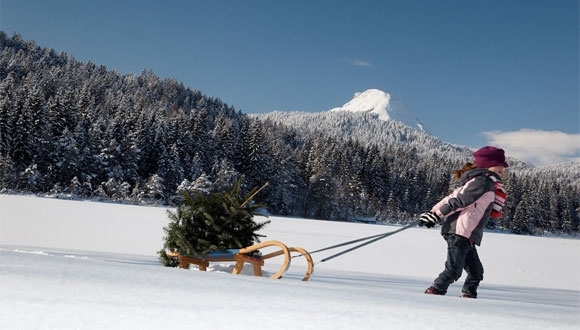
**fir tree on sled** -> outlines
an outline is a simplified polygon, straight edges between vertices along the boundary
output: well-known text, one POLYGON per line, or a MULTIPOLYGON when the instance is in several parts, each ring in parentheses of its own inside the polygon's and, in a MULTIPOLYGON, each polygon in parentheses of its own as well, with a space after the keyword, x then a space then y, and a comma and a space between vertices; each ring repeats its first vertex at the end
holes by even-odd
POLYGON ((182 254, 196 256, 203 255, 217 251, 225 251, 229 249, 239 249, 260 242, 260 237, 266 237, 256 233, 271 221, 255 222, 253 218, 257 211, 266 205, 260 203, 254 204, 249 202, 257 193, 268 185, 267 183, 260 188, 256 187, 243 197, 241 192, 242 180, 238 179, 230 189, 225 192, 213 192, 206 196, 200 192, 183 192, 184 202, 176 208, 176 212, 168 211, 169 223, 164 229, 166 234, 163 249, 158 252, 161 262, 166 266, 177 267, 178 261, 173 257, 169 256, 167 252, 178 252, 182 254))

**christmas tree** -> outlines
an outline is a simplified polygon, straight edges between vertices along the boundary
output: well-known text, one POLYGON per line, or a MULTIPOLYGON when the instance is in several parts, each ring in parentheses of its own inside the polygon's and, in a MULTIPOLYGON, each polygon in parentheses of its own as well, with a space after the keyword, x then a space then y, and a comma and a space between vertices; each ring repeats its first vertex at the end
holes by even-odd
POLYGON ((166 266, 177 266, 177 261, 167 255, 167 251, 176 252, 192 256, 202 256, 210 252, 231 249, 238 249, 258 243, 260 238, 265 236, 256 233, 271 221, 266 221, 258 223, 253 220, 256 211, 265 206, 261 204, 251 204, 251 199, 268 184, 260 188, 255 188, 244 197, 241 196, 241 179, 236 181, 232 187, 225 192, 213 192, 208 195, 198 192, 190 193, 186 189, 183 193, 183 203, 177 207, 176 212, 168 211, 170 222, 164 229, 166 234, 163 249, 158 252, 161 262, 166 266))

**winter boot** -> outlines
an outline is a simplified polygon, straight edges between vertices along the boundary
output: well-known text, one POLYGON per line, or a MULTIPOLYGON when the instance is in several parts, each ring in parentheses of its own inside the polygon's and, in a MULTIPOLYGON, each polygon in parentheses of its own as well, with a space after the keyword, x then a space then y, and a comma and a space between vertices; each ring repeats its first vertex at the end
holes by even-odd
POLYGON ((476 296, 478 295, 467 292, 462 292, 460 295, 461 298, 472 298, 474 299, 478 297, 476 296))
POLYGON ((426 289, 425 294, 441 295, 445 295, 446 293, 446 291, 441 290, 434 287, 435 286, 430 286, 430 287, 426 289))

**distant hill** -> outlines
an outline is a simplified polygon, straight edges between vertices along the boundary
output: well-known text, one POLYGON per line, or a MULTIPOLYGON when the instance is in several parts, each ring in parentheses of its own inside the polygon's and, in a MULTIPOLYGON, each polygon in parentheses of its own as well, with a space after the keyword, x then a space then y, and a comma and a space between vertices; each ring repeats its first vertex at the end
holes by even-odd
POLYGON ((363 92, 359 92, 355 93, 353 99, 346 103, 341 107, 334 108, 329 111, 345 111, 359 113, 368 113, 377 115, 379 120, 388 121, 397 121, 411 127, 423 132, 428 132, 417 116, 412 113, 403 103, 390 94, 377 89, 369 89, 363 92))
POLYGON ((317 132, 337 138, 354 138, 366 147, 375 145, 382 148, 388 145, 403 145, 409 148, 414 148, 420 157, 429 157, 436 154, 441 157, 450 159, 455 163, 461 163, 471 159, 471 150, 466 147, 446 143, 416 126, 414 128, 392 117, 386 120, 386 112, 381 116, 375 111, 364 112, 360 111, 339 111, 335 108, 330 111, 314 113, 300 112, 274 112, 258 115, 252 115, 264 120, 268 120, 291 127, 301 133, 312 132, 317 132))
MULTIPOLYGON (((473 150, 464 146, 447 143, 432 135, 416 115, 399 100, 388 93, 377 89, 370 89, 354 94, 353 98, 342 106, 325 111, 316 113, 296 111, 289 112, 277 111, 265 114, 253 115, 264 120, 268 120, 291 127, 299 132, 319 132, 326 135, 338 138, 354 138, 365 146, 375 145, 382 147, 389 145, 404 145, 415 150, 418 156, 428 158, 434 155, 447 159, 458 166, 471 159, 473 150)), ((518 168, 525 168, 530 167, 518 159, 509 158, 511 164, 518 168)))

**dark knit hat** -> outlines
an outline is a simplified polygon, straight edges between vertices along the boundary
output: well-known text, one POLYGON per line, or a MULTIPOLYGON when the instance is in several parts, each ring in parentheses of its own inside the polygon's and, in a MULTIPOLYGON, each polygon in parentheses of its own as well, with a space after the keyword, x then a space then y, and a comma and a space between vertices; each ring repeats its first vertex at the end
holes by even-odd
POLYGON ((491 146, 486 146, 474 152, 473 155, 475 159, 476 166, 480 168, 489 168, 495 166, 502 166, 506 168, 510 166, 505 162, 505 154, 503 149, 498 148, 491 146))

